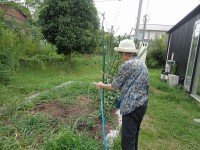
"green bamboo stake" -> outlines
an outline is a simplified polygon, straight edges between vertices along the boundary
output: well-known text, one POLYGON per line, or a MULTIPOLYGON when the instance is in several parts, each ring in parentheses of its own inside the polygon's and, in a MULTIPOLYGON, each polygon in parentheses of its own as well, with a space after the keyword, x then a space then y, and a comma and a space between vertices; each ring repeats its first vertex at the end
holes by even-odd
MULTIPOLYGON (((103 14, 102 28, 102 72, 103 70, 102 78, 103 84, 105 81, 105 74, 104 76, 105 70, 105 54, 104 41, 104 26, 103 25, 105 17, 105 11, 103 14)), ((104 98, 104 95, 103 96, 104 98)))

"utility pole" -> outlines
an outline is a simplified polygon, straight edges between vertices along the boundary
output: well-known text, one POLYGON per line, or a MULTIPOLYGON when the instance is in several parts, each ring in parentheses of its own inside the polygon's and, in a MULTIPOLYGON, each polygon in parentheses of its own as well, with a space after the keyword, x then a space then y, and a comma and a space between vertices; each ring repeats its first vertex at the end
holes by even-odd
POLYGON ((143 19, 144 19, 143 34, 142 35, 142 41, 144 41, 145 33, 147 20, 147 14, 146 14, 143 19))
POLYGON ((129 40, 131 37, 131 35, 133 28, 132 26, 129 36, 129 40))
POLYGON ((135 38, 133 39, 138 40, 139 38, 139 29, 141 14, 141 12, 143 0, 140 0, 139 5, 137 19, 136 27, 135 34, 135 38))

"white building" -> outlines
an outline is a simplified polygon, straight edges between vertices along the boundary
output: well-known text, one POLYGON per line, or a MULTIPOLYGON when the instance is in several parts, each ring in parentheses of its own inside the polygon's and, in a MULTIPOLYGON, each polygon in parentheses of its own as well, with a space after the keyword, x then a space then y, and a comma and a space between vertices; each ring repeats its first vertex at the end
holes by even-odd
MULTIPOLYGON (((166 32, 170 30, 173 26, 174 25, 169 25, 153 24, 146 24, 145 34, 144 37, 144 41, 148 42, 148 41, 153 39, 157 36, 161 36, 162 34, 166 34, 166 32)), ((142 40, 143 33, 144 29, 144 25, 142 24, 140 24, 139 29, 139 40, 142 40)), ((133 36, 130 37, 133 38, 133 36)))

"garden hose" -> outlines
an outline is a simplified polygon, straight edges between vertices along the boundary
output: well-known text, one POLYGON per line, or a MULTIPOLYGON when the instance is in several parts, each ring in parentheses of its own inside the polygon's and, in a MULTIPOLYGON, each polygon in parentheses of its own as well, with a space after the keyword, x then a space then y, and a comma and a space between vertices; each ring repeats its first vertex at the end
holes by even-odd
POLYGON ((103 99, 103 90, 101 90, 103 89, 99 90, 99 93, 101 102, 101 106, 102 120, 102 130, 103 138, 104 142, 103 140, 104 144, 104 150, 107 150, 106 136, 105 124, 104 120, 105 122, 104 116, 104 112, 103 99))
MULTIPOLYGON (((106 136, 105 123, 104 112, 103 97, 103 90, 101 89, 99 90, 98 91, 100 96, 101 104, 101 108, 102 122, 102 130, 103 140, 104 146, 104 150, 107 150, 107 148, 106 136)), ((89 91, 92 85, 96 84, 96 82, 92 82, 89 87, 88 90, 88 100, 89 98, 89 91)))

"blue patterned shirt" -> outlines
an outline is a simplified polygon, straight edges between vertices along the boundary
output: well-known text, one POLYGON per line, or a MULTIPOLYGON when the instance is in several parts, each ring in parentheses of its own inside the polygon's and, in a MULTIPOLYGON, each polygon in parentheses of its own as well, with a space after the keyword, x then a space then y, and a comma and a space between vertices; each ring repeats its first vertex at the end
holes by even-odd
POLYGON ((126 61, 122 64, 120 68, 111 85, 112 85, 113 88, 119 90, 120 92, 121 100, 120 109, 120 113, 123 115, 130 113, 138 107, 142 105, 146 102, 148 101, 149 78, 148 74, 148 70, 146 66, 138 57, 134 57, 133 59, 126 61))

